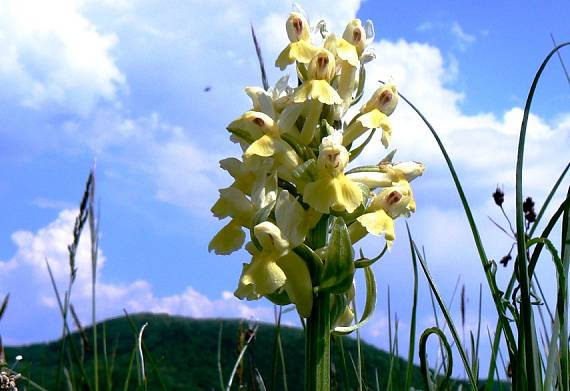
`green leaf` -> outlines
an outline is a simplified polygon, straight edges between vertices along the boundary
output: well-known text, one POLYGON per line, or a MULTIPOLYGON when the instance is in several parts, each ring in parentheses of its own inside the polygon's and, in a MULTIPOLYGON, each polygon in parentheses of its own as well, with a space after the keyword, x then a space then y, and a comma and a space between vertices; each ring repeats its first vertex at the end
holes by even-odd
POLYGON ((376 131, 376 129, 373 129, 363 143, 357 147, 351 150, 350 153, 349 162, 351 162, 359 156, 367 145, 368 145, 376 131))
POLYGON ((352 285, 355 271, 354 262, 354 254, 347 227, 342 217, 335 217, 333 221, 331 235, 327 246, 327 250, 325 262, 318 289, 321 291, 329 291, 333 293, 345 293, 352 285))
POLYGON ((365 267, 364 269, 366 285, 366 292, 367 290, 365 306, 361 319, 355 324, 350 326, 340 326, 333 329, 333 334, 338 335, 345 335, 350 333, 358 329, 368 322, 368 321, 374 312, 376 303, 376 285, 373 270, 369 267, 365 267))

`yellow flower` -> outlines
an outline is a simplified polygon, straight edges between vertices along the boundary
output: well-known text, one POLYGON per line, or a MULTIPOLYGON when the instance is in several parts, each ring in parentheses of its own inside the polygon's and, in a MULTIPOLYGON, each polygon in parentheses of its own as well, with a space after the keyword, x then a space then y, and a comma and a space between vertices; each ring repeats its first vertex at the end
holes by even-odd
POLYGON ((395 239, 394 220, 402 215, 408 217, 410 213, 415 211, 416 205, 410 185, 404 178, 393 185, 384 189, 374 197, 367 209, 365 214, 361 215, 357 219, 349 228, 350 237, 353 244, 363 238, 367 232, 379 236, 383 235, 390 249, 395 239))
POLYGON ((246 196, 242 191, 234 187, 219 189, 220 197, 214 205, 211 210, 214 215, 220 219, 223 219, 227 217, 231 218, 230 222, 219 231, 211 240, 208 247, 209 252, 213 251, 219 255, 227 255, 239 249, 244 244, 245 235, 241 227, 250 227, 256 211, 255 205, 246 196))
MULTIPOLYGON (((251 228, 256 212, 260 209, 276 201, 277 195, 277 178, 273 168, 273 159, 262 160, 257 158, 256 164, 248 168, 254 168, 253 177, 243 172, 243 168, 247 164, 236 165, 236 161, 231 161, 230 166, 234 166, 232 171, 242 170, 239 174, 235 172, 232 173, 238 175, 233 185, 228 188, 220 189, 220 197, 211 209, 213 214, 220 219, 231 217, 230 222, 219 231, 210 241, 208 249, 220 255, 227 255, 241 248, 245 240, 245 235, 241 227, 251 228), (240 173, 245 178, 240 178, 240 173), (245 196, 250 194, 250 199, 245 196), (239 189, 243 186, 245 190, 239 189)), ((229 163, 227 158, 223 163, 229 163)))
POLYGON ((273 120, 277 120, 279 111, 280 112, 290 104, 292 89, 288 84, 289 75, 285 75, 278 80, 274 86, 267 91, 260 87, 246 87, 245 91, 252 101, 253 106, 252 111, 261 112, 270 116, 273 120))
POLYGON ((238 287, 235 292, 236 297, 250 300, 274 293, 283 288, 291 300, 297 306, 297 310, 301 316, 308 317, 313 306, 313 289, 308 268, 304 261, 294 253, 290 251, 291 245, 283 236, 281 230, 273 222, 266 221, 254 226, 254 235, 261 245, 261 251, 253 250, 251 264, 244 265, 238 287))
POLYGON ((342 136, 340 132, 336 132, 331 135, 324 138, 321 143, 317 163, 319 174, 319 179, 306 185, 303 194, 303 200, 313 208, 322 213, 329 213, 330 208, 336 211, 346 211, 351 214, 364 200, 361 188, 344 175, 344 169, 348 163, 349 157, 349 153, 341 143, 342 136))
POLYGON ((371 111, 376 109, 388 116, 392 114, 396 107, 398 102, 398 94, 396 86, 392 84, 385 84, 374 92, 371 98, 367 102, 361 109, 361 113, 367 113, 371 111))
POLYGON ((291 173, 302 161, 293 148, 288 143, 281 139, 280 135, 281 131, 272 118, 263 113, 252 111, 248 111, 228 126, 229 129, 235 128, 244 130, 253 136, 257 136, 254 142, 246 148, 244 155, 245 160, 253 156, 272 157, 279 163, 280 169, 278 173, 286 179, 291 179, 291 173))
POLYGON ((283 70, 290 64, 296 61, 304 64, 309 63, 314 54, 317 49, 310 42, 310 27, 305 17, 301 14, 296 12, 292 12, 286 22, 286 28, 288 37, 290 42, 287 46, 279 55, 276 61, 275 65, 283 70))
POLYGON ((301 141, 307 145, 311 142, 315 134, 322 110, 324 104, 330 105, 342 103, 342 99, 337 92, 329 83, 335 75, 335 60, 333 54, 329 51, 325 49, 320 49, 311 60, 308 71, 308 79, 297 89, 293 95, 293 102, 298 103, 306 102, 304 109, 306 113, 305 122, 301 131, 301 141))
POLYGON ((363 27, 360 19, 352 19, 347 25, 343 34, 343 39, 354 46, 356 50, 359 58, 365 50, 367 36, 364 27, 363 27))
POLYGON ((347 128, 344 133, 343 145, 347 146, 367 131, 376 128, 382 128, 383 131, 381 141, 386 148, 388 146, 391 138, 391 126, 388 117, 394 110, 397 104, 398 98, 396 87, 393 85, 385 85, 377 90, 370 99, 361 109, 360 113, 352 123, 347 128))
POLYGON ((409 182, 422 175, 425 170, 425 166, 421 162, 409 161, 394 164, 390 163, 380 163, 375 171, 359 171, 345 175, 350 179, 356 182, 364 184, 372 190, 379 187, 388 187, 402 179, 404 179, 409 182))

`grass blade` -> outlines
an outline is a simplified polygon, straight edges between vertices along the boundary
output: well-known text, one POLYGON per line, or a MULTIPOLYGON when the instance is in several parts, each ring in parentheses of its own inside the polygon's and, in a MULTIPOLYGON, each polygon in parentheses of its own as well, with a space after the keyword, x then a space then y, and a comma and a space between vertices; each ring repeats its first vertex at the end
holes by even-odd
POLYGON ((264 90, 269 90, 269 85, 265 68, 263 59, 262 57, 261 48, 257 39, 253 25, 249 25, 251 26, 251 30, 252 38, 255 48, 260 68, 262 83, 264 90))
POLYGON ((414 277, 413 303, 412 307, 411 318, 409 342, 408 363, 406 373, 405 390, 409 390, 411 385, 412 377, 414 366, 413 359, 415 347, 416 321, 417 304, 418 294, 418 279, 417 260, 414 249, 412 245, 411 235, 408 224, 406 222, 406 227, 410 243, 410 249, 411 253, 414 277))
POLYGON ((536 332, 534 325, 530 294, 530 282, 526 254, 525 222, 523 208, 522 176, 524 157, 524 149, 528 122, 531 106, 535 91, 543 71, 552 56, 560 49, 570 43, 568 42, 557 46, 547 55, 536 73, 529 91, 525 105, 519 136, 519 141, 517 151, 516 178, 516 223, 517 245, 517 266, 521 296, 520 314, 522 326, 519 326, 519 349, 524 343, 524 360, 521 353, 518 357, 519 371, 516 377, 524 380, 526 375, 530 388, 539 389, 541 385, 541 374, 538 359, 539 354, 536 339, 536 332), (523 362, 526 367, 522 368, 523 362))
POLYGON ((470 384, 471 389, 474 391, 478 391, 477 380, 472 371, 466 354, 461 344, 461 340, 455 327, 451 316, 445 305, 441 296, 430 273, 426 263, 413 240, 412 244, 419 259, 421 266, 431 288, 447 323, 464 365, 470 384))
POLYGON ((486 255, 484 247, 470 207, 452 162, 439 136, 431 124, 421 112, 404 96, 398 91, 399 96, 416 112, 427 126, 439 147, 448 167, 459 196, 471 229, 473 238, 476 246, 481 263, 483 267, 489 288, 500 320, 503 324, 506 339, 511 357, 516 350, 516 342, 508 318, 505 314, 501 300, 501 293, 494 282, 491 272, 491 265, 486 255))
POLYGON ((434 334, 439 338, 440 342, 444 349, 448 360, 447 369, 441 384, 437 389, 445 390, 452 374, 452 369, 453 365, 451 348, 442 330, 435 327, 425 329, 420 338, 419 345, 419 352, 421 369, 421 373, 424 379, 424 381, 428 390, 435 389, 433 383, 430 378, 429 371, 429 366, 427 363, 427 354, 426 350, 427 340, 430 335, 434 334))
POLYGON ((565 301, 559 306, 557 313, 560 314, 560 361, 562 382, 564 390, 568 390, 570 386, 570 369, 569 365, 568 336, 568 276, 570 265, 570 201, 570 187, 567 196, 567 201, 563 216, 562 227, 561 244, 562 250, 561 254, 563 269, 563 279, 560 279, 558 297, 565 301))
POLYGON ((223 321, 222 323, 221 321, 218 335, 217 354, 217 366, 220 385, 220 391, 224 391, 225 389, 223 375, 221 357, 222 334, 223 328, 223 321))
POLYGON ((226 391, 231 391, 231 386, 236 373, 237 369, 240 364, 247 349, 253 339, 257 333, 258 325, 256 325, 253 330, 242 349, 241 350, 235 363, 231 373, 226 387, 226 391))

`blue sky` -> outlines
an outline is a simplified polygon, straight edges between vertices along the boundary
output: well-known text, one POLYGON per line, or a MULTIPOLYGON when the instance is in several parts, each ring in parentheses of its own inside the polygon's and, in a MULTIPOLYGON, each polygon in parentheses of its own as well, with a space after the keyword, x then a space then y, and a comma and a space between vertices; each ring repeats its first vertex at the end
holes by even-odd
MULTIPOLYGON (((66 251, 74 215, 89 168, 97 163, 97 190, 101 208, 100 317, 119 315, 124 307, 132 312, 146 310, 204 317, 241 316, 270 320, 273 308, 264 302, 245 303, 231 297, 247 254, 219 257, 207 253, 208 240, 223 225, 208 213, 220 187, 229 185, 229 178, 218 167, 217 161, 228 156, 239 156, 239 150, 227 140, 226 125, 250 107, 243 87, 260 84, 258 67, 249 33, 249 22, 256 27, 272 83, 280 74, 270 65, 287 41, 283 23, 292 5, 286 2, 176 1, 165 7, 163 2, 147 0, 42 2, 9 0, 0 5, 0 161, 0 294, 11 292, 11 305, 0 326, 0 333, 7 343, 22 343, 55 338, 61 330, 43 261, 48 258, 62 287, 65 280, 66 251)), ((324 16, 333 31, 340 32, 352 16, 374 20, 377 59, 370 64, 367 95, 376 87, 375 80, 391 78, 405 95, 412 99, 439 130, 456 163, 474 209, 490 257, 498 259, 510 248, 510 241, 489 223, 487 216, 501 219, 489 196, 499 182, 507 192, 507 212, 513 212, 514 149, 526 94, 538 65, 552 46, 550 32, 559 42, 570 39, 567 17, 570 6, 565 2, 529 2, 525 4, 486 2, 381 2, 349 0, 330 3, 323 1, 301 2, 314 23, 324 16)), ((476 299, 483 274, 456 195, 442 159, 424 126, 403 103, 392 116, 397 160, 421 160, 428 166, 425 175, 413 183, 419 210, 409 221, 417 241, 425 245, 432 271, 444 295, 450 298, 457 279, 466 284, 471 322, 475 322, 476 299)), ((530 125, 525 194, 533 195, 539 204, 556 175, 567 163, 570 149, 570 90, 557 59, 548 67, 537 94, 530 125)), ((377 313, 363 333, 366 340, 386 347, 386 290, 388 285, 405 334, 411 302, 411 269, 403 221, 398 221, 398 237, 393 251, 376 268, 380 293, 377 313)), ((79 276, 72 299, 87 321, 89 299, 87 245, 83 242, 79 276)), ((431 308, 423 280, 419 322, 421 328, 432 325, 431 308)), ((363 155, 361 162, 376 162, 385 152, 378 141, 363 155)), ((492 326, 494 319, 489 296, 484 296, 484 320, 492 326)), ((365 241, 365 250, 372 253, 383 245, 379 239, 365 241)), ((551 269, 539 270, 546 281, 555 281, 551 269)))

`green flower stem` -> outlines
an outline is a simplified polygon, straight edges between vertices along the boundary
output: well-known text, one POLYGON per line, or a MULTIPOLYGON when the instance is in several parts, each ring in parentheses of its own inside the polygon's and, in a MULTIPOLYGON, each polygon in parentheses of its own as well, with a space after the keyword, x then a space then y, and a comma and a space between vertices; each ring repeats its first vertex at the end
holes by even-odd
POLYGON ((319 292, 315 297, 311 314, 307 321, 305 354, 306 366, 305 391, 330 391, 330 340, 331 336, 330 329, 330 293, 319 292))
MULTIPOLYGON (((330 293, 326 292, 319 292, 314 295, 312 312, 309 318, 307 319, 305 339, 305 391, 330 391, 330 341, 331 337, 330 300, 330 293)), ((309 246, 315 249, 323 247, 327 241, 327 236, 329 225, 329 215, 323 215, 317 225, 311 231, 307 238, 309 246)))

